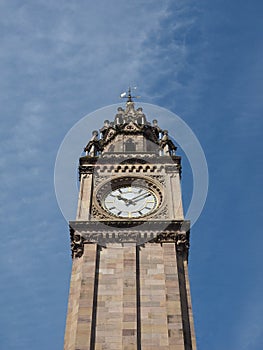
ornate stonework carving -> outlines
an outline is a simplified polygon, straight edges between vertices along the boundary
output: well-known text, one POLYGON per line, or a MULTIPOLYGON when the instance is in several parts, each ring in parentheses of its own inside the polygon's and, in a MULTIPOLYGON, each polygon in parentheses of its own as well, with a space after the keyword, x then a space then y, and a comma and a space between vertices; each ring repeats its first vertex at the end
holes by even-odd
POLYGON ((83 253, 84 244, 93 243, 97 243, 104 246, 110 243, 134 243, 138 245, 144 244, 148 242, 161 244, 168 243, 175 243, 177 252, 182 255, 184 259, 187 259, 189 247, 189 221, 176 221, 172 222, 166 221, 138 221, 136 226, 136 222, 128 221, 103 221, 85 222, 80 221, 70 222, 70 227, 72 247, 72 254, 73 258, 80 257, 83 253))
MULTIPOLYGON (((126 154, 122 152, 118 152, 120 153, 104 153, 102 158, 109 161, 110 160, 121 159, 120 163, 125 159, 130 159, 133 154, 126 154)), ((134 158, 136 155, 136 158, 144 160, 149 160, 149 161, 157 157, 157 155, 155 152, 153 153, 142 154, 134 153, 134 158)))
POLYGON ((169 211, 167 203, 166 205, 164 205, 162 209, 157 212, 154 216, 155 219, 168 219, 169 217, 169 211))
POLYGON ((128 124, 124 126, 123 131, 129 131, 127 132, 136 131, 141 131, 142 128, 135 124, 136 123, 130 122, 128 124))
POLYGON ((174 242, 176 243, 177 236, 177 232, 173 231, 164 231, 159 233, 158 233, 156 237, 152 240, 149 242, 154 243, 152 242, 157 243, 174 242))
POLYGON ((110 218, 109 215, 106 214, 106 212, 101 210, 94 206, 92 206, 92 209, 91 214, 92 218, 98 219, 101 220, 105 220, 110 218))
POLYGON ((156 238, 150 241, 152 242, 159 243, 174 242, 176 246, 177 253, 183 256, 183 258, 188 259, 189 243, 189 232, 173 231, 164 231, 160 233, 159 233, 156 238))
POLYGON ((178 252, 184 252, 189 249, 189 233, 187 236, 187 233, 179 233, 177 236, 176 244, 178 252))
POLYGON ((114 128, 110 127, 107 131, 105 135, 105 137, 104 142, 107 143, 113 139, 117 132, 116 131, 114 128))
POLYGON ((165 186, 165 179, 164 175, 152 175, 152 179, 153 178, 158 181, 161 185, 165 186))
POLYGON ((85 148, 85 152, 90 156, 99 156, 101 151, 103 154, 103 152, 108 144, 113 142, 118 135, 141 135, 154 144, 156 149, 162 151, 162 155, 175 155, 176 147, 168 135, 168 130, 161 130, 156 119, 152 124, 148 122, 145 115, 142 110, 142 108, 134 109, 134 103, 131 101, 126 103, 126 110, 124 110, 120 107, 113 123, 105 119, 104 125, 100 130, 100 136, 97 130, 93 131, 92 136, 90 140, 85 148))
POLYGON ((84 174, 92 174, 94 171, 94 166, 91 165, 85 166, 80 165, 79 168, 79 180, 81 179, 81 175, 84 174))
POLYGON ((100 174, 102 173, 96 172, 94 174, 94 187, 96 187, 102 183, 103 181, 110 180, 109 177, 110 176, 104 176, 100 174))
MULTIPOLYGON (((80 173, 90 173, 95 172, 96 176, 100 176, 100 174, 105 173, 114 173, 112 172, 119 173, 131 172, 150 173, 164 173, 164 170, 167 170, 167 166, 162 165, 158 164, 142 164, 134 162, 130 164, 123 162, 120 163, 116 162, 116 164, 100 164, 95 167, 89 166, 80 166, 79 169, 80 173)), ((176 165, 173 166, 174 172, 168 171, 170 176, 176 176, 179 172, 179 167, 176 165)), ((151 177, 157 179, 161 182, 165 181, 164 180, 164 175, 157 175, 151 174, 151 177)))
POLYGON ((82 174, 90 174, 94 172, 94 166, 90 165, 88 166, 79 166, 79 173, 82 174))
MULTIPOLYGON (((116 162, 116 164, 99 164, 95 167, 95 171, 94 172, 96 176, 101 176, 101 174, 106 173, 125 173, 127 172, 132 173, 130 172, 139 173, 151 173, 152 178, 156 176, 154 174, 152 177, 152 173, 158 173, 163 172, 164 168, 164 166, 163 165, 155 164, 142 164, 138 161, 136 165, 136 162, 131 163, 131 164, 123 162, 120 163, 116 162)), ((80 172, 86 172, 90 169, 88 169, 87 170, 85 166, 80 167, 80 172)))
POLYGON ((162 172, 163 168, 156 165, 136 165, 122 164, 120 165, 102 165, 98 168, 95 168, 94 173, 94 183, 95 187, 96 187, 103 182, 108 180, 109 181, 113 180, 117 174, 123 174, 128 173, 137 175, 138 177, 137 179, 141 178, 150 181, 148 180, 154 179, 162 185, 165 185, 165 180, 164 175, 153 175, 153 173, 157 173, 162 172), (142 177, 138 176, 143 173, 142 177), (146 175, 149 174, 149 177, 146 175))
POLYGON ((165 167, 165 171, 168 173, 177 173, 178 170, 178 166, 175 164, 171 164, 173 165, 166 165, 165 167))
POLYGON ((84 238, 78 233, 74 233, 71 229, 71 246, 72 258, 78 258, 82 256, 84 251, 84 238))

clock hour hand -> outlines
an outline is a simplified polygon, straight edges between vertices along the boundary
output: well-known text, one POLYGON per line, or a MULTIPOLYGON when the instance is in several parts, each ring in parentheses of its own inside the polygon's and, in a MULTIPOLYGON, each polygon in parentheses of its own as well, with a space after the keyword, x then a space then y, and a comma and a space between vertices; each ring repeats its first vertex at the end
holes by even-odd
POLYGON ((120 195, 118 195, 115 197, 119 200, 123 200, 125 203, 126 204, 130 204, 131 202, 129 199, 125 198, 120 195))

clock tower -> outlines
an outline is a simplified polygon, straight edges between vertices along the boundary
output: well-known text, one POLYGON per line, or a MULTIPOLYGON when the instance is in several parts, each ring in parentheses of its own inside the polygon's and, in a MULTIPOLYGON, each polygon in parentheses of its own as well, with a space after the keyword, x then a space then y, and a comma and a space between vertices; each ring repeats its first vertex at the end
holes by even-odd
POLYGON ((94 131, 90 140, 85 148, 86 155, 79 159, 80 190, 76 221, 70 222, 71 245, 73 262, 65 336, 64 350, 172 350, 191 350, 196 348, 188 275, 188 258, 190 223, 184 219, 180 186, 181 168, 181 158, 176 155, 176 147, 170 138, 167 131, 160 128, 156 119, 149 123, 141 107, 136 108, 129 90, 125 109, 119 107, 113 122, 106 120, 103 127, 98 131, 94 131))

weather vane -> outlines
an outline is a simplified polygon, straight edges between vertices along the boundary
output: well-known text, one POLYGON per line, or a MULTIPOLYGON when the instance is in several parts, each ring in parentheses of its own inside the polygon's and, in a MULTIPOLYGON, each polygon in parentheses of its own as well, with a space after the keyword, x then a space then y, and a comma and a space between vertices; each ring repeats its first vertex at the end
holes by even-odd
POLYGON ((136 87, 132 87, 134 88, 129 87, 128 90, 128 92, 124 92, 120 94, 120 98, 127 98, 127 102, 132 102, 132 99, 135 98, 140 98, 140 96, 133 96, 131 95, 131 91, 132 89, 135 90, 138 88, 136 87))

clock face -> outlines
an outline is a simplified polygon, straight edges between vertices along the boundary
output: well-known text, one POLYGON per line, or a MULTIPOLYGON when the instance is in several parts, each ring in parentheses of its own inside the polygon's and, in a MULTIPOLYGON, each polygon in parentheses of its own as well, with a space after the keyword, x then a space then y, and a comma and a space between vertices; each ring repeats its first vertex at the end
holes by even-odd
POLYGON ((116 188, 106 193, 102 201, 102 204, 105 210, 106 210, 111 214, 118 217, 125 218, 137 218, 145 216, 150 214, 157 208, 158 204, 158 199, 155 193, 151 190, 145 187, 129 185, 116 188))

